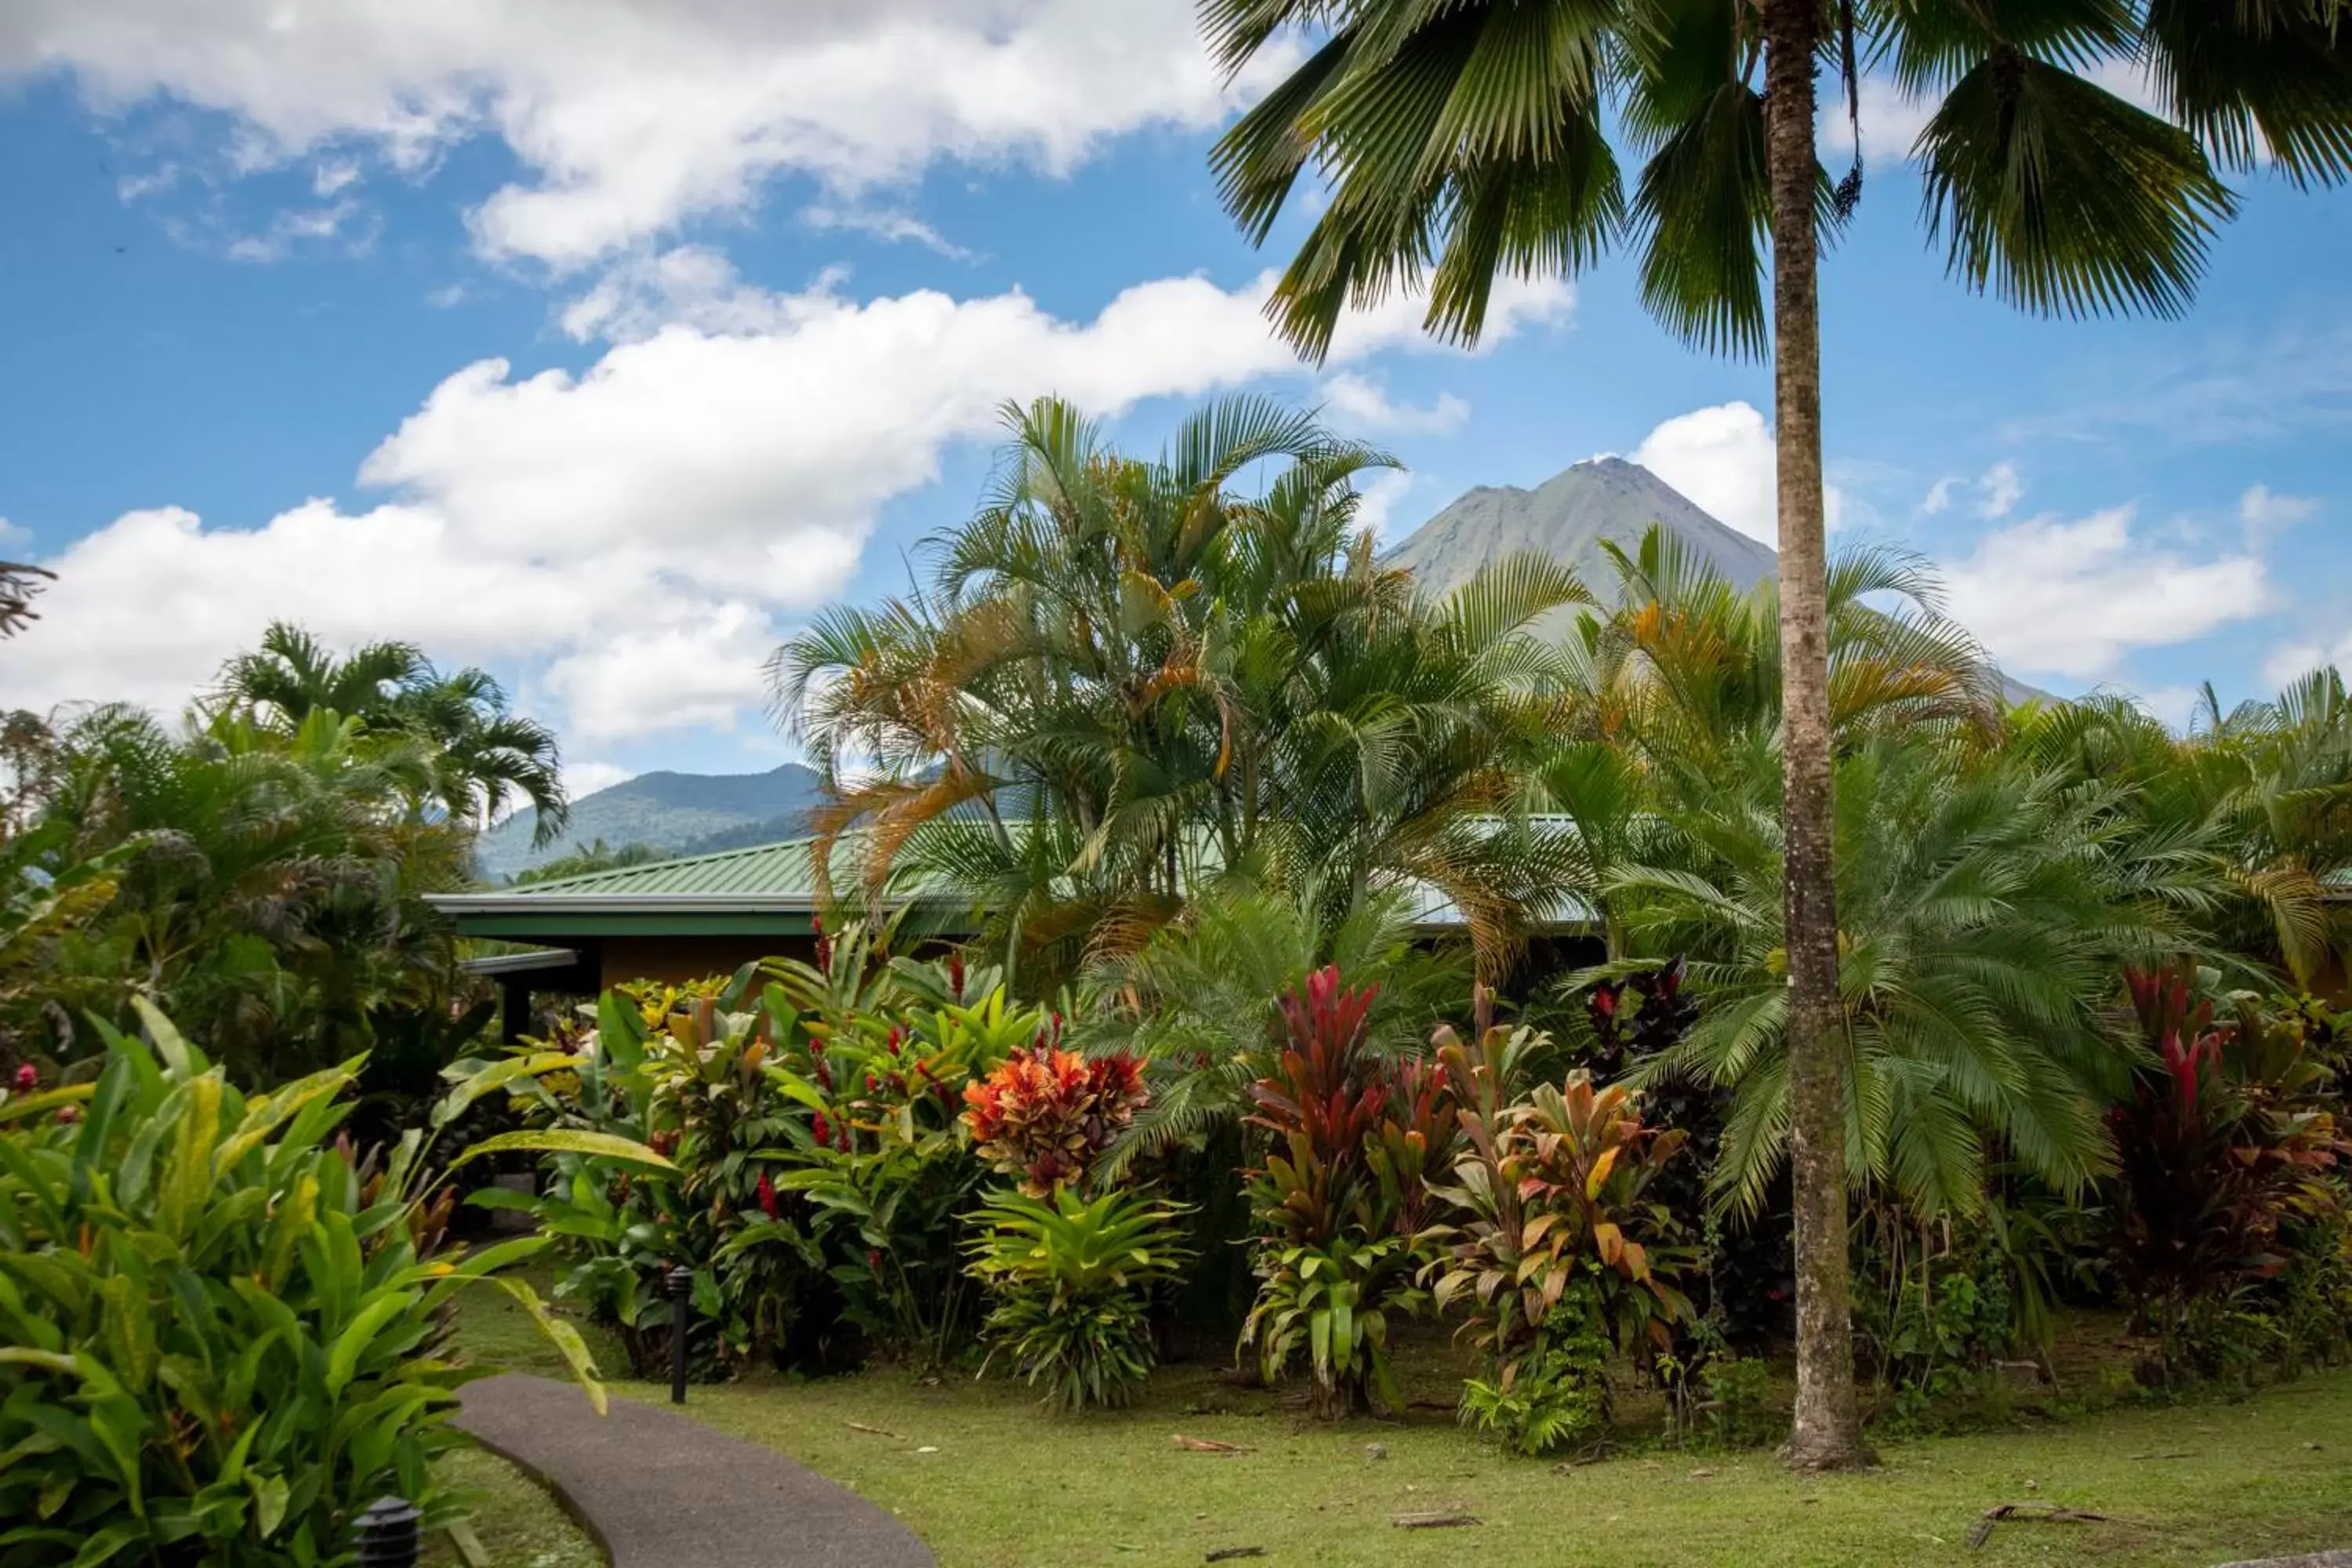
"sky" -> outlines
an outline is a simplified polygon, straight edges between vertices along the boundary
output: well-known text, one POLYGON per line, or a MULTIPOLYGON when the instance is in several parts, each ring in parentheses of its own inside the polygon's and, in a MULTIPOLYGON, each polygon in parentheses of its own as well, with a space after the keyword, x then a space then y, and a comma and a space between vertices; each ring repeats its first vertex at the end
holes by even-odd
MULTIPOLYGON (((1261 306, 1304 216, 1253 251, 1217 206, 1207 148, 1270 74, 1223 80, 1202 53, 1183 0, 9 0, 0 33, 0 554, 57 570, 40 623, 0 653, 0 707, 127 699, 172 713, 276 618, 341 645, 392 637, 500 676, 518 707, 557 726, 575 794, 653 768, 751 772, 796 754, 766 708, 763 661, 815 609, 898 590, 926 538, 975 504, 1007 400, 1060 394, 1146 451, 1204 396, 1251 389, 1308 404, 1408 465, 1368 496, 1366 515, 1394 539, 1476 484, 1529 484, 1604 451, 1635 458, 1737 529, 1773 539, 1769 368, 1687 350, 1643 314, 1630 264, 1508 286, 1475 353, 1432 344, 1405 298, 1351 321, 1323 366, 1304 366, 1268 333, 1261 306)), ((1908 145, 1921 113, 1877 79, 1864 82, 1864 203, 1822 268, 1825 414, 1833 544, 1884 540, 1936 562, 1955 613, 2013 674, 2053 691, 2126 690, 2178 723, 2208 679, 2228 704, 2352 652, 2352 197, 2252 173, 2183 320, 2040 321, 1960 288, 1924 231, 1908 145)), ((1849 131, 1825 118, 1824 157, 1843 162, 1849 131)))

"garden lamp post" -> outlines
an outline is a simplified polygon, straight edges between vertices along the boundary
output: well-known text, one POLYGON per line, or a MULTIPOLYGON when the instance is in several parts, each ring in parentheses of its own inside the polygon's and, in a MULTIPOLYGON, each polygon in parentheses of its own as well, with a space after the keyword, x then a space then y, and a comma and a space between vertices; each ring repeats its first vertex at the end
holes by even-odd
POLYGON ((387 1496, 377 1500, 357 1517, 353 1528, 355 1560, 360 1568, 415 1568, 420 1554, 420 1510, 403 1500, 387 1496))
POLYGON ((667 1278, 667 1294, 673 1305, 671 1402, 680 1405, 686 1402, 688 1365, 687 1324, 693 1279, 692 1271, 681 1265, 670 1270, 667 1278))

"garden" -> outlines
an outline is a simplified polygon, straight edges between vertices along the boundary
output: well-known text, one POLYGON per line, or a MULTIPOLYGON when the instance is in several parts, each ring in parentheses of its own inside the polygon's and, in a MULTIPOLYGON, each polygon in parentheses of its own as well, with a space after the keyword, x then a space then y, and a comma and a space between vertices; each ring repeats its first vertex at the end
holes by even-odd
POLYGON ((345 718, 321 692, 352 665, 281 629, 181 732, 108 710, 62 728, 15 720, 0 1175, 0 1563, 336 1562, 359 1507, 394 1494, 452 1541, 554 1518, 528 1479, 468 1455, 448 1419, 461 1384, 506 1365, 604 1385, 665 1381, 682 1347, 694 1418, 793 1454, 914 1521, 946 1562, 1041 1563, 1252 1547, 1294 1561, 1437 1561, 1462 1530, 1507 1535, 1572 1517, 1601 1561, 1833 1560, 1988 1534, 1987 1551, 2187 1562, 2339 1535, 2352 1251, 2341 1108, 2352 704, 2332 670, 2177 735, 2121 700, 2011 705, 1916 562, 1864 550, 1832 564, 1846 1321, 1863 1476, 1790 1479, 1780 1468, 1803 1372, 1780 823, 1776 609, 1650 534, 1601 595, 1550 563, 1513 561, 1433 600, 1353 543, 1354 474, 1374 458, 1281 408, 1215 404, 1157 461, 1083 444, 1056 404, 1012 415, 1004 493, 947 539, 935 597, 827 617, 778 656, 779 697, 835 790, 812 852, 835 910, 809 950, 688 985, 625 984, 587 1003, 541 997, 536 1035, 505 1044, 419 892, 449 884, 479 796, 524 761, 461 742, 502 719, 495 689, 467 679, 470 725, 417 698, 457 680, 415 664, 373 683, 378 710, 345 718), (1007 1483, 1012 1452, 1052 1458, 1062 1507, 1007 1483), (1212 435, 1283 460, 1254 494, 1212 435))
MULTIPOLYGON (((2255 146, 2298 182, 2347 173, 2336 11, 1982 13, 1661 6, 1589 19, 1558 5, 1318 6, 1211 0, 1207 45, 1229 72, 1276 62, 1301 27, 1320 43, 1231 126, 1213 158, 1223 205, 1261 242, 1302 176, 1327 198, 1268 307, 1283 337, 1319 356, 1347 308, 1412 285, 1440 335, 1475 340, 1497 276, 1567 271, 1628 240, 1647 306, 1685 340, 1777 355, 1783 577, 1739 587, 1666 529, 1610 543, 1597 570, 1515 555, 1439 595, 1378 556, 1365 501, 1391 457, 1264 397, 1212 400, 1144 456, 1058 398, 1007 405, 1000 459, 971 517, 931 539, 903 595, 815 615, 769 665, 774 710, 826 785, 807 849, 824 914, 802 950, 697 981, 537 996, 518 1038, 432 896, 471 886, 479 835, 521 803, 552 842, 565 814, 557 742, 480 669, 444 670, 404 641, 338 652, 281 623, 172 723, 123 705, 0 719, 0 1568, 341 1568, 371 1503, 413 1506, 439 1561, 600 1562, 537 1481, 472 1447, 455 1420, 466 1389, 504 1368, 568 1379, 589 1414, 684 1372, 687 1418, 791 1456, 908 1523, 950 1564, 1513 1560, 1642 1563, 2073 1559, 2187 1563, 2352 1543, 2345 1455, 2352 1450, 2352 696, 2333 667, 2173 729, 2123 697, 2018 694, 1903 551, 1823 548, 1816 255, 1861 196, 1815 158, 1814 64, 1861 46, 1944 101, 1921 139, 1930 222, 1963 280, 2042 310, 2179 310, 2255 146), (2110 97, 2068 66, 2152 58, 2176 125, 2110 97), (1629 194, 1608 137, 1648 160, 1629 194)), ((7 569, 0 635, 30 634, 39 568, 7 569)))

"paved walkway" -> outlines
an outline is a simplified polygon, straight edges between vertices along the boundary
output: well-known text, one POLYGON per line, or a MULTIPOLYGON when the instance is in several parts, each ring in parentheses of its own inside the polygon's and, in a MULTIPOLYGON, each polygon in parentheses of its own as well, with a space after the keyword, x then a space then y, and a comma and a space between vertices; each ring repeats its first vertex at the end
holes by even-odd
POLYGON ((467 1384, 456 1425, 556 1489, 570 1510, 606 1546, 617 1568, 934 1568, 931 1552, 893 1515, 768 1448, 723 1434, 659 1407, 614 1397, 608 1416, 599 1419, 575 1384, 510 1373, 467 1384))

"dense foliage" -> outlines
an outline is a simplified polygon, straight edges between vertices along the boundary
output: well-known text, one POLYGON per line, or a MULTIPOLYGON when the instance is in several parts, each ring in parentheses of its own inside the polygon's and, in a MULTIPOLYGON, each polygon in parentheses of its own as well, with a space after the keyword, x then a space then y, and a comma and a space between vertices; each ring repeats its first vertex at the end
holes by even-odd
MULTIPOLYGON (((0 1109, 0 1563, 17 1568, 135 1561, 168 1564, 311 1565, 341 1561, 354 1512, 387 1492, 411 1499, 432 1524, 457 1517, 461 1504, 436 1481, 428 1461, 457 1439, 442 1423, 458 1384, 488 1369, 455 1364, 443 1352, 451 1297, 547 1245, 530 1237, 475 1252, 436 1244, 446 1205, 430 1205, 430 1141, 413 1132, 382 1161, 357 1162, 337 1132, 362 1064, 358 1058, 250 1098, 143 1000, 144 1038, 98 1026, 106 1065, 94 1080, 43 1090, 26 1070, 0 1109)), ((577 1331, 546 1314, 526 1284, 496 1279, 531 1311, 602 1402, 577 1331)), ((650 1151, 607 1140, 604 1155, 641 1168, 662 1163, 650 1151)), ((444 1101, 444 1124, 487 1085, 464 1084, 444 1101)))

